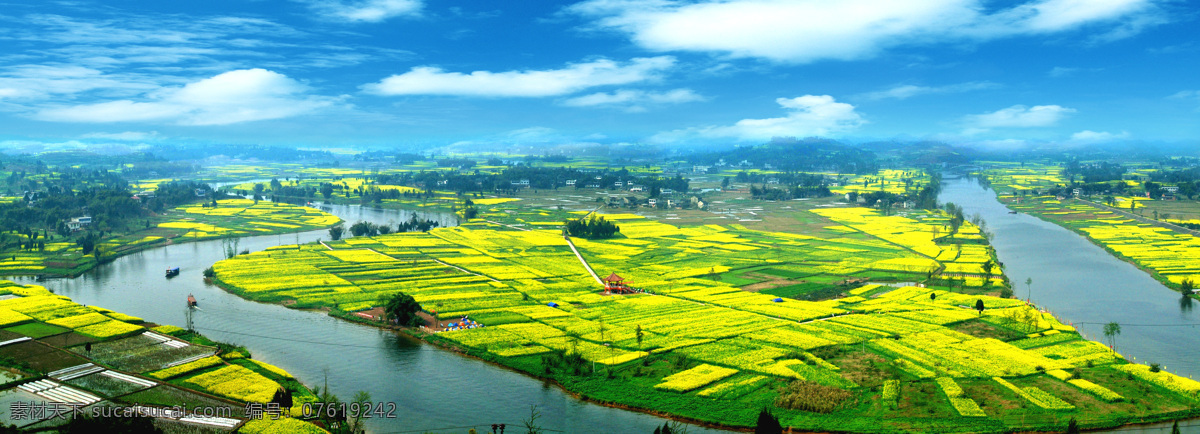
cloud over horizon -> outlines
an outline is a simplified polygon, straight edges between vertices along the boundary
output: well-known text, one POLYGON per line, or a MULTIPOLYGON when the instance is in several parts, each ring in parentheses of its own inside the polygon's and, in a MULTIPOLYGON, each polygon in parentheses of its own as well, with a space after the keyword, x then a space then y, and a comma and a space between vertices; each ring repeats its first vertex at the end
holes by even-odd
POLYGON ((776 102, 788 113, 783 117, 759 119, 743 119, 732 125, 699 127, 659 133, 652 137, 651 141, 660 143, 682 141, 698 138, 710 139, 717 138, 730 138, 742 140, 765 140, 775 137, 792 136, 797 137, 834 135, 860 127, 867 122, 855 109, 851 104, 838 102, 830 95, 806 95, 793 98, 777 98, 776 102))
POLYGON ((642 112, 647 110, 647 106, 678 104, 705 100, 705 98, 690 89, 683 88, 662 92, 622 89, 610 93, 606 92, 601 92, 573 98, 564 101, 563 105, 574 107, 616 107, 621 108, 628 112, 642 112))
POLYGON ((673 56, 659 56, 648 58, 635 58, 623 63, 607 59, 601 59, 580 63, 572 63, 563 68, 549 70, 476 71, 466 74, 458 72, 447 72, 439 67, 425 66, 414 67, 406 73, 389 76, 378 82, 362 86, 363 91, 377 95, 437 95, 487 97, 543 97, 565 95, 592 87, 629 84, 659 79, 661 74, 676 64, 673 56))
POLYGON ((262 69, 247 69, 226 72, 179 87, 163 88, 150 92, 140 101, 125 99, 99 103, 49 107, 40 110, 33 116, 40 120, 59 122, 107 123, 120 122, 146 122, 196 126, 223 125, 262 120, 285 118, 308 113, 333 104, 336 98, 307 95, 308 87, 282 74, 262 69))
POLYGON ((980 129, 1003 128, 1028 128, 1053 126, 1070 114, 1075 113, 1076 109, 1053 105, 1041 105, 1030 107, 1022 105, 1015 105, 1010 107, 992 112, 974 115, 968 115, 965 119, 970 127, 980 129))

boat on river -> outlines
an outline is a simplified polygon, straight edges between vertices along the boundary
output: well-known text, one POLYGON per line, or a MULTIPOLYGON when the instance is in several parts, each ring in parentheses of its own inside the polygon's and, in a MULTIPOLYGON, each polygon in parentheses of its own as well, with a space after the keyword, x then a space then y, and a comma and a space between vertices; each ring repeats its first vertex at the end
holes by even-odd
POLYGON ((165 277, 170 278, 177 276, 180 272, 180 267, 168 267, 165 272, 165 277))

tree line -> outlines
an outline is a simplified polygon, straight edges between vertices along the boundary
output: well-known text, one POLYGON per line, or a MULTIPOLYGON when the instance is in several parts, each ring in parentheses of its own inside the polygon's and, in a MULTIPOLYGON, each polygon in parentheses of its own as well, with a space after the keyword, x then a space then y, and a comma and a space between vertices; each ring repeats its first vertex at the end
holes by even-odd
POLYGON ((565 221, 566 230, 569 235, 575 237, 580 237, 588 239, 599 239, 610 238, 619 232, 619 226, 601 216, 592 215, 586 219, 569 219, 565 221))

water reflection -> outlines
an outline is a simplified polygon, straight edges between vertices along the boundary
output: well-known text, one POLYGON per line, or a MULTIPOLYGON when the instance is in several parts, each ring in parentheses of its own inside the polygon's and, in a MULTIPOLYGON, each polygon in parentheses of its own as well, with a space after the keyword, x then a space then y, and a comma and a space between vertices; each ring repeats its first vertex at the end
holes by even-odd
POLYGON ((1185 294, 1179 299, 1180 311, 1185 314, 1190 313, 1193 309, 1195 300, 1190 296, 1185 294))

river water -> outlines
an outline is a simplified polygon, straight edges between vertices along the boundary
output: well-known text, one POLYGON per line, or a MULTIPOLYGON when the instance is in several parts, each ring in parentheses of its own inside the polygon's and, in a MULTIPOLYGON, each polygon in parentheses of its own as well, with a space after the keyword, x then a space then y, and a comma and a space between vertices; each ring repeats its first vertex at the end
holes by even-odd
MULTIPOLYGON (((538 423, 544 428, 566 432, 651 432, 666 421, 651 415, 596 405, 571 397, 558 388, 522 374, 459 355, 406 336, 329 317, 322 313, 292 310, 281 306, 248 301, 202 282, 202 270, 225 257, 221 239, 165 246, 125 256, 73 279, 53 279, 40 283, 57 293, 72 297, 76 302, 104 307, 162 324, 186 326, 186 296, 194 294, 201 309, 194 314, 194 328, 212 339, 244 345, 259 359, 283 368, 309 385, 323 386, 327 379, 330 390, 344 400, 350 400, 358 390, 369 392, 373 402, 396 402, 395 419, 372 419, 367 422, 370 432, 466 432, 471 426, 483 432, 493 423, 505 423, 513 433, 530 412, 530 405, 536 405, 542 416, 538 423), (169 280, 163 276, 168 265, 181 267, 181 275, 169 280)), ((449 225, 458 224, 453 214, 377 209, 334 204, 323 209, 350 223, 361 221, 395 224, 415 216, 449 225)), ((329 240, 326 230, 299 233, 241 238, 237 250, 259 251, 271 246, 329 240)), ((690 432, 725 432, 692 426, 690 432)))
POLYGON ((1089 339, 1107 342, 1103 332, 1104 324, 1111 322, 1121 323, 1121 333, 1116 338, 1116 349, 1128 358, 1145 363, 1160 363, 1170 371, 1183 376, 1200 377, 1200 310, 1194 309, 1200 303, 1164 286, 1136 267, 1115 257, 1082 236, 1056 225, 1026 214, 1008 214, 1009 210, 996 200, 994 192, 966 179, 947 179, 939 198, 941 202, 952 202, 963 207, 966 215, 980 214, 994 236, 991 241, 1017 295, 1051 311, 1064 322, 1071 322, 1089 339), (1032 277, 1031 293, 1023 282, 1032 277))

